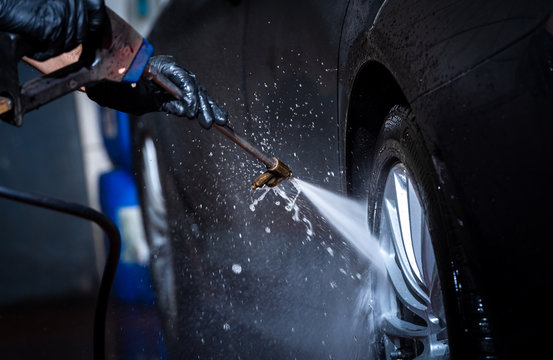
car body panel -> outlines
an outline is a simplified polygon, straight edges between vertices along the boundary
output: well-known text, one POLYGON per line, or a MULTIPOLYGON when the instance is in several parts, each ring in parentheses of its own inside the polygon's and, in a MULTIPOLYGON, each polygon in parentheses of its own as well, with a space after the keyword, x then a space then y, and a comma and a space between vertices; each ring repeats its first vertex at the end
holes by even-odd
POLYGON ((551 247, 543 241, 542 231, 548 227, 551 211, 549 205, 553 199, 549 192, 542 191, 549 186, 549 170, 543 167, 543 159, 553 155, 553 145, 548 138, 553 129, 551 118, 553 111, 553 82, 550 65, 553 57, 553 41, 542 28, 470 72, 441 89, 417 100, 412 107, 420 112, 420 121, 434 151, 436 168, 443 174, 443 181, 456 189, 450 193, 453 202, 463 209, 458 220, 458 226, 466 228, 471 234, 462 245, 469 261, 477 271, 478 277, 467 281, 479 283, 489 310, 489 317, 496 325, 493 332, 501 346, 503 358, 515 358, 524 356, 528 345, 544 337, 539 328, 539 320, 528 314, 528 308, 544 308, 545 290, 552 281, 539 275, 547 272, 551 247), (444 164, 458 164, 453 167, 444 164))
POLYGON ((520 2, 511 2, 507 4, 501 1, 422 1, 412 2, 352 0, 344 26, 344 34, 340 53, 341 77, 347 85, 351 83, 361 66, 369 61, 375 61, 383 64, 394 76, 410 101, 457 77, 461 76, 490 57, 498 53, 530 33, 544 23, 552 9, 550 1, 520 2))
POLYGON ((341 180, 338 172, 334 171, 339 166, 337 99, 337 63, 342 21, 348 1, 300 1, 287 0, 278 2, 270 1, 249 1, 249 13, 245 44, 245 71, 247 94, 246 104, 250 117, 246 120, 247 132, 252 134, 252 139, 289 165, 297 177, 304 179, 321 179, 329 188, 338 189, 341 180), (289 139, 300 142, 301 146, 291 153, 289 139))

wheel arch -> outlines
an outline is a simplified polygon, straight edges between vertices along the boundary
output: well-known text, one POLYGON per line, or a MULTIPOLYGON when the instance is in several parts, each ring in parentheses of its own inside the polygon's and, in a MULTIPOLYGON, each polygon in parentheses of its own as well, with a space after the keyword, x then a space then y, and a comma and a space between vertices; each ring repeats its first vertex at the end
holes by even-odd
MULTIPOLYGON (((380 131, 391 109, 398 105, 414 110, 410 105, 408 98, 393 73, 382 63, 372 59, 360 66, 353 79, 346 109, 344 135, 347 192, 351 196, 365 201, 368 197, 369 180, 365 175, 370 173, 380 131)), ((480 285, 475 283, 474 273, 477 269, 462 248, 463 244, 469 243, 463 238, 468 235, 465 231, 453 225, 448 233, 448 237, 456 238, 452 252, 446 251, 448 274, 454 277, 454 282, 460 288, 450 289, 448 297, 450 302, 456 304, 454 311, 462 311, 468 317, 454 321, 452 328, 457 334, 450 337, 456 341, 455 349, 461 353, 496 356, 496 342, 491 329, 486 300, 482 295, 480 285)), ((454 196, 450 197, 445 195, 447 207, 452 206, 455 213, 464 214, 463 210, 459 208, 454 196)), ((449 181, 440 177, 442 188, 441 192, 448 193, 453 190, 449 181)), ((444 164, 434 164, 437 173, 447 177, 447 172, 444 164)), ((425 117, 423 112, 420 116, 425 117)))
POLYGON ((354 188, 357 179, 366 170, 367 162, 371 157, 378 135, 388 113, 393 106, 398 105, 409 106, 408 101, 398 82, 386 66, 379 62, 371 60, 361 66, 354 79, 350 94, 346 117, 345 138, 345 157, 347 173, 347 191, 351 194, 356 192, 354 188))

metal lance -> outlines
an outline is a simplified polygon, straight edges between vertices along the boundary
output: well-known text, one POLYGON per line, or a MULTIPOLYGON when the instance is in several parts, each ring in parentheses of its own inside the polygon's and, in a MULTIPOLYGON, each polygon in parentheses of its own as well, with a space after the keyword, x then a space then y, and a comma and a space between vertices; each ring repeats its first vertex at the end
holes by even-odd
MULTIPOLYGON (((251 187, 254 189, 262 188, 264 186, 272 187, 276 186, 286 179, 292 177, 292 173, 288 166, 275 157, 269 156, 257 147, 235 132, 231 127, 214 124, 213 127, 219 131, 255 158, 261 162, 267 167, 267 171, 255 179, 251 187)), ((151 66, 147 65, 143 75, 146 79, 153 81, 177 99, 183 99, 184 95, 180 88, 179 88, 165 76, 151 66)))

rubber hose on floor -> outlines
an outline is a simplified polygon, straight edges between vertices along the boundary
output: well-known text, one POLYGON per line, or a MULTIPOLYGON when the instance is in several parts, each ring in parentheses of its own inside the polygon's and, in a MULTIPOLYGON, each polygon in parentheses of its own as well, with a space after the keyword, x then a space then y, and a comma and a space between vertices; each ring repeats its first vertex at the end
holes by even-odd
POLYGON ((71 215, 94 222, 103 229, 107 236, 109 241, 109 249, 99 288, 94 317, 93 344, 93 351, 94 359, 100 360, 105 358, 105 331, 107 310, 110 292, 113 282, 118 264, 121 246, 121 239, 119 231, 117 227, 113 221, 105 215, 91 208, 81 205, 37 194, 24 192, 0 186, 0 198, 4 198, 15 201, 71 215))

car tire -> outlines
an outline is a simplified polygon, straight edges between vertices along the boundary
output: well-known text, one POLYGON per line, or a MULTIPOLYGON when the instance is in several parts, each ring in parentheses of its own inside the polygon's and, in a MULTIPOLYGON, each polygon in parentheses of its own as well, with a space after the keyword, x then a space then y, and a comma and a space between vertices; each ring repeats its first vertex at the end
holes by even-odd
POLYGON ((443 164, 437 170, 438 159, 431 156, 423 135, 412 112, 404 106, 394 106, 388 114, 382 127, 374 149, 368 184, 369 194, 369 225, 380 244, 384 254, 386 265, 386 278, 373 273, 369 282, 376 292, 377 305, 372 316, 376 322, 374 351, 379 359, 460 359, 495 358, 495 349, 487 309, 477 285, 474 269, 465 252, 463 240, 469 233, 467 224, 463 224, 461 211, 453 200, 452 186, 448 180, 443 164))

